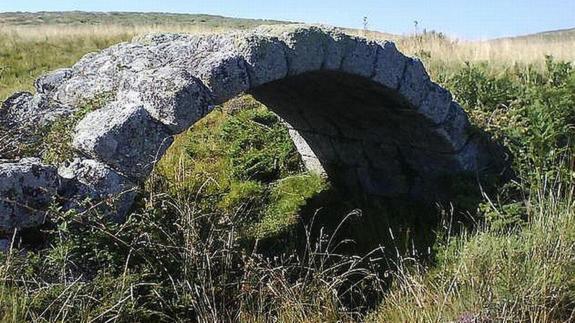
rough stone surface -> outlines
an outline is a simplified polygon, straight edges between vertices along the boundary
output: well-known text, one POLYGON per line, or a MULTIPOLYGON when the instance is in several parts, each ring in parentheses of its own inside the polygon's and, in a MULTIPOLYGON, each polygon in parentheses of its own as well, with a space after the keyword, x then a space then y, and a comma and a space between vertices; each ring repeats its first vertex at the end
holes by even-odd
POLYGON ((394 43, 387 41, 379 44, 375 66, 373 80, 384 86, 394 90, 398 88, 403 76, 403 75, 408 58, 398 51, 394 43))
POLYGON ((137 193, 137 185, 133 183, 126 178, 105 165, 95 160, 75 158, 70 164, 61 166, 58 170, 59 175, 63 180, 58 192, 63 200, 63 210, 74 209, 78 211, 84 211, 90 209, 95 209, 101 214, 111 217, 116 220, 120 221, 124 218, 132 205, 137 193))
POLYGON ((119 100, 125 100, 131 102, 141 103, 151 116, 166 126, 174 133, 178 133, 187 129, 211 110, 213 106, 209 91, 202 82, 183 69, 168 67, 159 68, 141 72, 125 80, 121 86, 122 91, 119 95, 119 100))
POLYGON ((68 68, 62 68, 42 76, 36 80, 35 85, 36 91, 39 93, 47 93, 54 90, 61 84, 68 79, 72 77, 72 70, 68 68))
POLYGON ((77 125, 72 145, 86 155, 105 163, 121 173, 136 181, 144 180, 150 173, 155 163, 162 156, 173 140, 171 134, 166 127, 154 120, 142 105, 136 105, 119 101, 114 102, 103 108, 90 113, 77 125))
POLYGON ((399 88, 399 92, 407 102, 414 107, 418 107, 427 95, 430 88, 430 79, 421 61, 417 59, 409 59, 406 64, 404 75, 399 88))
POLYGON ((352 47, 345 56, 343 60, 341 70, 350 74, 366 77, 371 77, 374 73, 378 50, 379 46, 374 42, 363 40, 359 40, 354 43, 352 47))
POLYGON ((0 122, 9 128, 39 128, 47 125, 61 117, 73 113, 73 108, 59 103, 48 98, 46 95, 40 94, 33 95, 27 92, 21 92, 13 95, 4 101, 0 110, 0 122))
POLYGON ((9 230, 13 228, 24 228, 36 226, 43 223, 49 207, 55 200, 56 193, 59 185, 59 179, 55 168, 42 164, 40 160, 35 158, 24 159, 17 163, 6 163, 0 164, 0 229, 5 230, 9 230))
POLYGON ((248 72, 252 88, 266 83, 284 78, 288 72, 288 62, 286 54, 289 49, 281 42, 276 38, 271 37, 258 34, 254 34, 239 40, 238 43, 239 51, 245 59, 248 72))
POLYGON ((438 85, 433 82, 430 86, 429 91, 426 97, 421 104, 418 111, 422 114, 428 118, 435 124, 439 124, 445 121, 450 111, 452 100, 452 96, 450 92, 438 85))
MULTIPOLYGON (((208 35, 158 34, 137 37, 131 42, 118 44, 99 52, 86 55, 70 68, 58 70, 39 78, 36 83, 38 94, 20 93, 8 98, 0 112, 0 127, 13 127, 46 123, 82 107, 84 102, 102 96, 109 98, 106 106, 90 113, 77 125, 72 142, 81 158, 60 169, 59 180, 53 177, 54 170, 36 165, 44 182, 30 179, 26 187, 49 185, 51 180, 60 181, 62 195, 79 199, 83 196, 96 200, 105 200, 121 192, 129 191, 106 209, 122 218, 134 199, 133 184, 143 181, 171 143, 173 134, 183 131, 210 111, 214 104, 220 104, 244 92, 250 93, 276 113, 288 126, 291 136, 307 167, 351 188, 386 197, 403 196, 426 199, 433 192, 437 178, 468 172, 479 174, 498 172, 505 167, 508 156, 484 136, 472 130, 467 116, 448 91, 431 81, 421 61, 404 56, 391 42, 374 42, 344 34, 335 28, 294 24, 286 26, 266 26, 247 31, 208 35)), ((0 177, 0 185, 15 185, 15 180, 31 172, 30 162, 20 164, 0 164, 4 178, 0 177)), ((21 218, 4 223, 8 226, 39 222, 39 213, 32 212, 28 215, 19 207, 21 218)), ((66 207, 82 209, 83 205, 69 202, 66 207)))

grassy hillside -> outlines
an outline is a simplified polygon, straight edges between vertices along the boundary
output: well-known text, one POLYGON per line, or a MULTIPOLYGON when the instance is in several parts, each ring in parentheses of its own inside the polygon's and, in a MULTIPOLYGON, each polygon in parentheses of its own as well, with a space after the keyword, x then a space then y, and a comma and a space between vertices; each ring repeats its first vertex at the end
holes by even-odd
POLYGON ((259 25, 268 24, 289 23, 271 20, 233 18, 220 16, 200 14, 149 13, 117 12, 101 13, 103 12, 37 12, 33 13, 21 12, 14 12, 0 13, 0 24, 15 26, 33 26, 56 25, 74 26, 89 25, 117 25, 121 26, 140 25, 185 25, 190 26, 199 25, 209 28, 230 28, 239 29, 252 28, 259 25))
MULTIPOLYGON (((558 41, 575 40, 575 28, 571 28, 569 29, 563 29, 559 30, 547 31, 533 34, 523 35, 514 37, 504 38, 507 39, 521 40, 540 41, 558 41)), ((503 40, 503 39, 494 40, 494 41, 503 40)))
MULTIPOLYGON (((194 317, 201 321, 298 322, 374 321, 379 322, 569 322, 575 314, 575 200, 575 145, 575 76, 573 43, 568 40, 554 44, 523 41, 508 43, 459 42, 435 33, 397 38, 399 48, 422 59, 434 78, 448 88, 471 116, 473 124, 489 131, 513 152, 517 178, 494 195, 483 197, 477 208, 460 207, 466 196, 452 206, 417 208, 337 194, 326 180, 305 172, 286 132, 273 113, 249 96, 241 96, 218 108, 188 131, 179 136, 145 185, 137 207, 124 224, 115 224, 92 213, 76 214, 52 210, 50 223, 39 231, 17 233, 10 253, 0 255, 0 320, 5 321, 186 321, 194 317)), ((90 14, 71 13, 85 18, 86 24, 38 23, 37 18, 21 16, 27 23, 7 26, 0 31, 0 100, 16 90, 31 90, 33 80, 45 71, 72 64, 84 54, 149 31, 214 32, 230 26, 225 23, 201 24, 105 25, 87 18, 90 14)), ((76 21, 56 15, 46 20, 76 21)), ((368 33, 368 37, 382 39, 389 35, 368 33)), ((190 21, 200 16, 188 15, 179 19, 190 21)))

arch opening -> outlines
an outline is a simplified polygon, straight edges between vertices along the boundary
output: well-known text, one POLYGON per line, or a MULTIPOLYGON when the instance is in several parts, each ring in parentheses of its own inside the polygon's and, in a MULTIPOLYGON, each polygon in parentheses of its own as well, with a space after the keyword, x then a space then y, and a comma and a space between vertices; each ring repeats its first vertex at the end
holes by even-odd
POLYGON ((345 191, 384 197, 398 197, 426 201, 449 198, 447 192, 441 187, 439 179, 457 172, 457 151, 450 151, 452 145, 434 131, 438 126, 412 108, 396 91, 385 87, 361 76, 331 71, 319 71, 306 73, 265 84, 249 91, 255 98, 281 117, 285 122, 294 143, 304 163, 309 170, 325 174, 329 180, 345 191))

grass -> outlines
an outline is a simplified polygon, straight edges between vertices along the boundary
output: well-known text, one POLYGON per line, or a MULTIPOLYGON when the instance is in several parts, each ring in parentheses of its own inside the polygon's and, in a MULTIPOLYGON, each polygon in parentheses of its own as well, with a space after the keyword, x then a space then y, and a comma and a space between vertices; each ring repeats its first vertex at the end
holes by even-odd
POLYGON ((193 26, 199 26, 202 28, 217 29, 215 28, 238 29, 252 28, 262 24, 270 24, 287 23, 273 20, 233 18, 213 15, 199 14, 157 13, 106 12, 85 12, 77 11, 75 12, 39 12, 35 13, 21 12, 12 12, 0 13, 0 24, 15 26, 44 26, 48 25, 69 26, 100 26, 104 25, 135 26, 163 26, 170 25, 193 26))
POLYGON ((496 226, 482 225, 474 232, 452 238, 439 246, 440 253, 436 266, 429 271, 409 259, 404 259, 395 275, 395 285, 379 309, 370 319, 379 322, 451 322, 460 320, 498 322, 571 322, 575 316, 574 282, 573 275, 575 260, 575 203, 573 199, 575 187, 546 182, 546 186, 529 193, 525 215, 527 219, 521 228, 502 230, 496 226))
POLYGON ((573 280, 575 235, 574 219, 575 173, 573 159, 574 151, 575 98, 573 94, 575 75, 572 64, 557 62, 548 57, 545 72, 508 70, 496 76, 487 76, 487 66, 468 65, 445 82, 469 111, 477 124, 489 129, 513 151, 516 158, 514 167, 518 174, 517 181, 512 182, 496 196, 487 197, 475 215, 480 221, 476 226, 460 235, 450 235, 450 228, 443 229, 445 237, 435 247, 438 252, 434 267, 425 267, 413 259, 399 259, 393 286, 378 310, 369 318, 373 321, 426 322, 463 321, 530 322, 572 322, 575 311, 573 280))
MULTIPOLYGON (((401 50, 421 57, 435 80, 449 88, 471 117, 473 124, 487 130, 513 152, 517 178, 494 195, 485 195, 477 208, 465 210, 470 227, 459 226, 460 210, 446 208, 441 222, 413 217, 403 209, 356 203, 348 196, 329 199, 322 196, 331 189, 325 179, 305 172, 285 129, 274 114, 249 96, 241 96, 216 109, 184 134, 179 135, 146 184, 137 207, 124 224, 111 223, 97 214, 75 214, 52 210, 51 222, 38 232, 19 232, 9 253, 0 255, 0 320, 5 321, 188 321, 192 317, 200 321, 292 322, 359 321, 395 322, 496 321, 531 322, 560 322, 573 320, 574 303, 575 237, 574 165, 575 77, 572 38, 526 38, 479 42, 455 41, 433 32, 404 38, 368 32, 370 38, 395 37, 401 50), (375 250, 369 239, 385 244, 375 250), (333 218, 331 227, 321 219, 326 216, 333 218), (416 231, 413 223, 426 226, 425 230, 416 231), (425 254, 414 251, 416 243, 418 250, 432 250, 425 254), (393 222, 403 219, 408 225, 393 222), (359 204, 364 210, 352 210, 359 204)), ((21 21, 3 25, 0 34, 0 98, 21 90, 30 90, 34 79, 45 71, 72 64, 84 54, 149 31, 213 32, 236 25, 215 19, 211 24, 191 15, 177 19, 199 19, 197 23, 179 21, 175 24, 140 25, 135 17, 126 24, 118 24, 116 19, 72 16, 66 18, 50 17, 49 25, 32 16, 20 16, 21 21)), ((74 123, 65 121, 52 132, 55 139, 74 123)), ((63 145, 50 150, 48 156, 58 163, 63 145)), ((430 207, 417 213, 436 214, 430 207)))

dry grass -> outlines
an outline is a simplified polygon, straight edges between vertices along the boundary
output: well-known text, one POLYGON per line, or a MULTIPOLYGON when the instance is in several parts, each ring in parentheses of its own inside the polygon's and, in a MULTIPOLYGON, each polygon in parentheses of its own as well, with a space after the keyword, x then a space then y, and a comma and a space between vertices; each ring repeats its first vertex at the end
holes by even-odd
MULTIPOLYGON (((381 32, 352 29, 344 29, 348 34, 376 40, 390 40, 395 41, 400 49, 407 54, 414 55, 450 63, 461 64, 467 62, 489 62, 496 65, 533 64, 543 66, 545 55, 551 55, 560 61, 575 61, 575 39, 567 37, 563 39, 538 37, 534 38, 513 38, 489 41, 467 41, 448 38, 439 33, 431 33, 416 35, 402 36, 381 32)), ((216 26, 206 25, 174 24, 166 23, 164 24, 138 25, 121 25, 115 24, 93 25, 60 25, 56 24, 38 25, 16 25, 0 24, 0 39, 16 42, 42 41, 51 42, 62 40, 94 38, 99 39, 106 38, 128 40, 133 36, 159 32, 170 32, 196 34, 206 34, 234 30, 226 25, 216 26)))
POLYGON ((575 39, 567 37, 563 39, 536 37, 515 38, 487 41, 467 41, 447 38, 441 34, 434 33, 406 36, 400 36, 382 33, 371 32, 365 33, 358 31, 348 31, 353 34, 377 40, 390 40, 395 41, 401 51, 407 54, 421 57, 432 63, 450 64, 460 66, 467 62, 475 63, 482 62, 488 62, 492 68, 496 69, 516 65, 533 65, 539 68, 543 68, 545 64, 545 56, 549 55, 560 61, 566 61, 575 62, 575 39))
POLYGON ((63 25, 44 25, 40 26, 34 25, 15 26, 9 25, 0 25, 0 36, 23 41, 50 41, 74 38, 88 38, 92 37, 99 38, 107 37, 114 38, 124 36, 130 37, 149 33, 162 32, 168 32, 198 34, 215 33, 229 30, 231 28, 196 25, 176 24, 154 25, 134 25, 128 26, 109 24, 107 25, 81 25, 77 26, 63 25))

